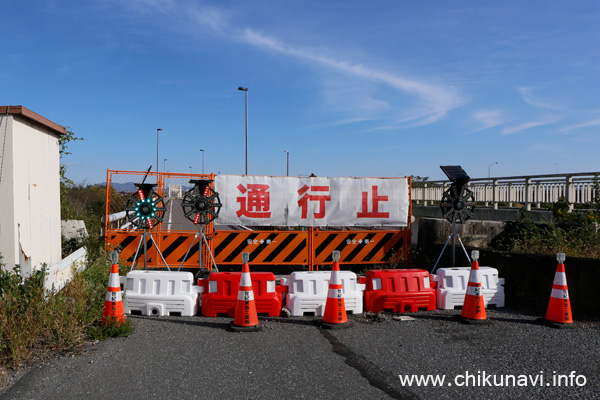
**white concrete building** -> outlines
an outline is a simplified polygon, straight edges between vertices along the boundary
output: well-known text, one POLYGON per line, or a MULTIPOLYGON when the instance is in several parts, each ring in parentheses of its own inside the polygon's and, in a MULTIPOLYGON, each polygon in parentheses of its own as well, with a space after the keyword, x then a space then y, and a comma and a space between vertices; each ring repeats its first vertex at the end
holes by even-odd
POLYGON ((11 269, 18 263, 21 267, 22 273, 26 275, 46 264, 49 268, 61 260, 60 174, 59 137, 67 133, 65 128, 21 106, 0 106, 0 253, 3 258, 4 269, 11 269))

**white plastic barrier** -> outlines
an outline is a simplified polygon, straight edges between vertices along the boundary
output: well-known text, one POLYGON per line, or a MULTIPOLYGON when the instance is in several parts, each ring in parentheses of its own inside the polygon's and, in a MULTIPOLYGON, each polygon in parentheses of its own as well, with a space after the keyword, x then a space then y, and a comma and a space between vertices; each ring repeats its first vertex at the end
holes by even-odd
MULTIPOLYGON (((466 290, 468 284, 470 273, 470 267, 458 267, 454 268, 441 268, 437 270, 437 274, 433 275, 433 280, 437 282, 436 296, 438 309, 453 309, 457 306, 463 307, 466 290)), ((485 307, 492 304, 496 307, 504 307, 505 301, 505 295, 503 286, 505 282, 504 278, 499 278, 497 269, 489 267, 480 266, 480 275, 485 307)))
MULTIPOLYGON (((292 316, 302 316, 306 313, 314 313, 315 316, 323 316, 329 287, 329 282, 331 275, 331 271, 293 271, 288 279, 283 278, 280 284, 288 286, 288 292, 286 296, 286 307, 290 312, 292 316)), ((359 284, 355 272, 341 270, 340 275, 342 281, 344 300, 347 312, 355 314, 363 312, 363 293, 365 289, 365 284, 359 284)))
POLYGON ((120 277, 121 283, 124 287, 125 291, 123 303, 125 313, 139 312, 143 315, 154 316, 165 316, 169 315, 192 316, 196 315, 198 310, 198 296, 203 291, 202 287, 193 285, 194 279, 192 272, 162 271, 143 271, 135 270, 130 272, 125 276, 120 277))

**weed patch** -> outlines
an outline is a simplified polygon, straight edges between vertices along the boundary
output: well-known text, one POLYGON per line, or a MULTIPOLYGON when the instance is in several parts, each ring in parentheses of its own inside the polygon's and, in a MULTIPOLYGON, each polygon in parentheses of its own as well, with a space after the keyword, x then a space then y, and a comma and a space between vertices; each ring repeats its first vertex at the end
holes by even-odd
POLYGON ((109 257, 101 251, 90 258, 87 269, 79 273, 74 273, 73 279, 59 292, 44 290, 45 269, 39 270, 26 279, 22 277, 18 268, 12 271, 0 271, 0 385, 2 385, 3 373, 10 368, 17 368, 31 364, 42 354, 63 354, 79 350, 87 340, 103 340, 109 337, 126 336, 133 332, 132 324, 127 322, 118 327, 109 325, 105 327, 101 326, 101 322, 110 267, 109 257))

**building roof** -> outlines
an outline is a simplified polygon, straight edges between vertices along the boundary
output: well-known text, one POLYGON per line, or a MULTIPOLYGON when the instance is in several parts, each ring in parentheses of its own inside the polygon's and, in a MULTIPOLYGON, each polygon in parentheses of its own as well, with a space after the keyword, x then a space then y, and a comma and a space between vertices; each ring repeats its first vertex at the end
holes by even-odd
POLYGON ((63 135, 67 133, 67 129, 30 110, 25 107, 21 106, 0 106, 0 115, 5 115, 9 114, 14 115, 19 115, 33 122, 41 125, 50 129, 60 135, 63 135))

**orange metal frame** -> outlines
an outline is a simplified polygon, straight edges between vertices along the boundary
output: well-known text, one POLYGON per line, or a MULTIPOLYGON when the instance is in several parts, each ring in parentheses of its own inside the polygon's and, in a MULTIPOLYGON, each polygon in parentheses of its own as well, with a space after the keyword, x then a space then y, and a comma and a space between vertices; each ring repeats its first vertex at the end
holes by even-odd
MULTIPOLYGON (((243 231, 215 230, 212 222, 205 227, 205 234, 217 265, 242 265, 241 254, 248 251, 251 263, 259 265, 307 265, 310 270, 318 269, 319 265, 330 264, 332 250, 338 250, 342 253, 340 261, 350 264, 379 264, 402 260, 409 263, 411 259, 411 231, 412 205, 409 200, 409 222, 406 228, 399 230, 322 230, 310 227, 305 230, 265 230, 243 231)), ((113 212, 122 210, 111 210, 113 196, 112 189, 113 175, 128 175, 137 176, 141 182, 145 175, 155 178, 158 184, 156 192, 163 196, 166 178, 179 178, 214 179, 214 174, 193 174, 129 171, 120 171, 108 170, 105 220, 104 229, 106 251, 118 249, 122 260, 128 263, 132 262, 143 232, 139 230, 118 229, 111 226, 108 216, 113 212)), ((171 268, 181 265, 186 268, 197 268, 199 264, 197 237, 188 257, 184 257, 198 231, 191 230, 165 230, 163 222, 150 231, 163 256, 171 268)), ((153 246, 147 245, 148 266, 159 267, 165 266, 153 246)), ((203 259, 205 268, 212 271, 213 263, 207 248, 203 247, 203 259)), ((409 178, 409 189, 412 183, 409 178)))

